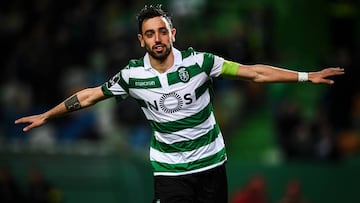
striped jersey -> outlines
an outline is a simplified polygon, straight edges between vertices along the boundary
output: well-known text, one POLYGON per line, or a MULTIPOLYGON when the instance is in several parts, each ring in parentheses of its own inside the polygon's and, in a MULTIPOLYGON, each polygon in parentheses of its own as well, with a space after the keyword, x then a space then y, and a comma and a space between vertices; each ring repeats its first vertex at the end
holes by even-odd
POLYGON ((130 95, 138 102, 146 118, 149 122, 152 129, 152 135, 150 147, 150 159, 154 175, 161 175, 174 176, 195 173, 207 170, 223 164, 227 159, 224 142, 219 126, 215 119, 212 101, 212 78, 220 76, 221 70, 225 59, 209 53, 197 52, 190 48, 184 52, 173 48, 174 58, 174 65, 164 73, 160 73, 151 67, 148 52, 143 58, 136 60, 131 60, 128 65, 108 81, 102 85, 102 90, 105 95, 119 97, 123 99, 130 95))

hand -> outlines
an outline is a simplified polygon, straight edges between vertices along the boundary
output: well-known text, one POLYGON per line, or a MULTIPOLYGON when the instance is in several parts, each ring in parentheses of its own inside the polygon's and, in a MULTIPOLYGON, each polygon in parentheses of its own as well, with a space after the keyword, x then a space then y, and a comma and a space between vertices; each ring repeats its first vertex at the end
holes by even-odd
POLYGON ((336 67, 338 68, 326 68, 320 71, 314 72, 309 73, 309 81, 313 82, 311 83, 315 83, 319 84, 321 83, 328 84, 332 84, 335 82, 332 80, 327 78, 333 76, 342 75, 345 73, 343 68, 336 67))
POLYGON ((15 123, 16 124, 27 123, 28 125, 24 128, 23 129, 24 132, 28 131, 33 128, 40 126, 46 123, 47 121, 46 117, 42 114, 38 114, 40 115, 36 115, 24 117, 21 118, 16 120, 15 123))

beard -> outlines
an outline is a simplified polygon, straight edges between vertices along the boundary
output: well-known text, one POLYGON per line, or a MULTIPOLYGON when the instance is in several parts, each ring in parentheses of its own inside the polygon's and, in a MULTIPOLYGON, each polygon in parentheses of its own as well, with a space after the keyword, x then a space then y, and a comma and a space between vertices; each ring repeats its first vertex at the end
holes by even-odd
POLYGON ((169 55, 172 49, 172 45, 167 46, 164 44, 157 44, 152 47, 154 47, 160 45, 162 45, 163 46, 165 50, 161 51, 163 52, 152 51, 156 48, 151 48, 147 45, 146 44, 146 49, 150 56, 154 58, 155 59, 162 61, 165 61, 169 55))

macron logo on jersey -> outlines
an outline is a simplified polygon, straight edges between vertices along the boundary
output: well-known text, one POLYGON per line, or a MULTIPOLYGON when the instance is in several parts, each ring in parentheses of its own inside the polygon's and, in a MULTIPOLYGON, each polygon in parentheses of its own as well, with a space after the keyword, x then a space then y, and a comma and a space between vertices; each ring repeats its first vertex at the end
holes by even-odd
POLYGON ((137 81, 133 84, 135 84, 135 86, 142 87, 155 86, 156 82, 154 81, 137 81))

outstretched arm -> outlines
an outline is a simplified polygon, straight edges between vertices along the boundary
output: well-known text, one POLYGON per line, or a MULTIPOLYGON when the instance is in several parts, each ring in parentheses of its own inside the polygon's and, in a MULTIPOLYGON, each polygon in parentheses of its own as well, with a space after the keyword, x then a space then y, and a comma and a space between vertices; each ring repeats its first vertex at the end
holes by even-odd
POLYGON ((313 83, 333 84, 335 82, 332 80, 328 78, 330 77, 344 74, 344 69, 340 68, 326 68, 322 70, 308 73, 303 72, 299 72, 290 70, 262 64, 252 65, 248 65, 238 64, 233 62, 225 61, 222 72, 223 76, 235 77, 241 79, 247 80, 260 83, 283 82, 288 82, 309 81, 313 83))
POLYGON ((80 91, 74 94, 68 98, 63 102, 59 104, 53 108, 41 114, 24 117, 16 120, 15 124, 25 123, 28 124, 22 131, 28 131, 33 128, 40 126, 46 123, 49 119, 60 116, 66 113, 74 111, 91 106, 103 99, 108 98, 102 93, 101 86, 93 88, 88 88, 80 91))

